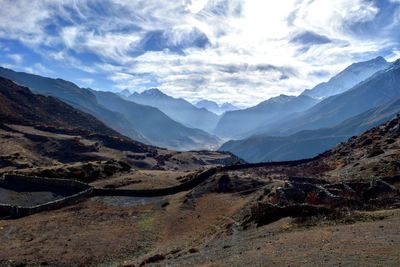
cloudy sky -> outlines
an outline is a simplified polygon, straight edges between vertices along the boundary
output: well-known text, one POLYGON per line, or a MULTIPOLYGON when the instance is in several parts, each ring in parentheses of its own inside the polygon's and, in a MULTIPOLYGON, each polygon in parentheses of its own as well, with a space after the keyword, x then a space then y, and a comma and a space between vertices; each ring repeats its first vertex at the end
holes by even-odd
POLYGON ((102 90, 119 91, 126 88, 132 91, 141 91, 155 86, 172 96, 181 97, 193 101, 205 98, 219 102, 227 101, 246 106, 255 104, 270 97, 282 94, 294 95, 328 78, 353 62, 367 60, 380 55, 391 61, 400 56, 400 0, 281 0, 277 1, 257 0, 95 0, 0 0, 0 65, 18 70, 70 80, 81 86, 102 90))

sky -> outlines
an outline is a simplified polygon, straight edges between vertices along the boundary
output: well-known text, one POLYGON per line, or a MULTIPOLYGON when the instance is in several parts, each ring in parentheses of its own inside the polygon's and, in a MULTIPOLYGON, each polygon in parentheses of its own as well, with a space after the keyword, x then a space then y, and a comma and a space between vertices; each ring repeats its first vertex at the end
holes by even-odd
POLYGON ((182 97, 193 102, 202 99, 214 100, 219 103, 229 102, 242 106, 249 106, 281 94, 296 95, 329 78, 352 63, 382 56, 391 61, 400 57, 400 0, 281 0, 277 1, 255 0, 74 0, 0 0, 0 65, 20 71, 69 80, 83 87, 116 92, 126 89, 139 92, 155 87, 174 97, 182 97))

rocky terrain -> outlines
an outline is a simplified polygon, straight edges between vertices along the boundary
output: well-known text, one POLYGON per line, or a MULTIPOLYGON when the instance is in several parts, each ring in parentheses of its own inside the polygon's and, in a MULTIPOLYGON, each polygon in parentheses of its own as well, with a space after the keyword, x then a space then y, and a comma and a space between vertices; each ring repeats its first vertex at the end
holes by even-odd
POLYGON ((5 266, 36 265, 67 266, 241 266, 257 266, 267 263, 277 265, 359 265, 396 266, 400 261, 400 237, 397 226, 400 221, 400 172, 399 167, 400 117, 374 128, 313 159, 290 162, 233 165, 225 167, 214 167, 205 172, 188 173, 183 171, 177 173, 152 170, 137 171, 93 182, 94 186, 101 188, 165 188, 204 175, 204 182, 187 190, 170 195, 155 197, 95 197, 71 206, 18 219, 0 221, 0 263, 5 266))

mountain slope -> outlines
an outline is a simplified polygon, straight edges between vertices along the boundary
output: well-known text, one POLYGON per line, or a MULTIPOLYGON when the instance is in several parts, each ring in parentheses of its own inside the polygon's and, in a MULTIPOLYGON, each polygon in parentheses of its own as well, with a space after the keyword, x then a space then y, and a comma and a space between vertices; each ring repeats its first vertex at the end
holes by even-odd
MULTIPOLYGON (((234 164, 242 161, 231 154, 207 151, 193 152, 178 152, 150 146, 132 140, 109 128, 93 116, 76 109, 54 97, 34 94, 27 88, 16 84, 10 80, 0 77, 0 174, 17 171, 38 176, 78 179, 86 182, 110 177, 115 174, 128 171, 132 166, 136 169, 177 170, 192 170, 209 166, 234 164)), ((165 115, 157 110, 161 114, 165 115)))
POLYGON ((140 131, 151 143, 156 145, 180 150, 211 149, 216 147, 219 143, 219 139, 201 130, 187 127, 173 120, 156 108, 149 106, 144 106, 131 101, 125 100, 115 94, 109 92, 91 91, 95 94, 100 104, 115 112, 121 113, 127 118, 130 123, 140 130, 140 131))
POLYGON ((124 100, 114 93, 107 93, 105 98, 98 99, 98 97, 105 95, 88 89, 83 89, 70 82, 59 79, 53 79, 25 73, 17 72, 0 67, 0 75, 14 81, 19 84, 29 87, 35 93, 53 96, 84 112, 91 114, 101 121, 115 130, 135 140, 154 145, 181 150, 206 149, 215 147, 219 144, 219 140, 215 137, 198 130, 188 128, 174 121, 157 109, 142 105, 137 104, 124 100), (115 105, 108 101, 107 96, 111 102, 112 100, 115 105), (119 109, 114 107, 121 105, 119 109))
POLYGON ((333 147, 337 144, 355 135, 357 135, 369 129, 385 122, 391 119, 395 116, 400 113, 400 97, 381 106, 374 108, 347 120, 334 127, 314 130, 310 130, 302 131, 293 135, 280 137, 274 137, 266 135, 256 135, 243 140, 234 141, 230 141, 221 146, 220 151, 228 151, 235 154, 249 162, 278 161, 295 160, 314 157, 320 153, 333 147))
POLYGON ((377 57, 377 58, 364 62, 354 63, 338 74, 331 78, 328 82, 322 83, 309 90, 305 90, 301 95, 307 95, 316 98, 324 98, 342 93, 350 89, 354 86, 363 81, 377 72, 386 68, 390 65, 383 57, 377 57))
POLYGON ((398 179, 400 172, 400 163, 399 165, 400 152, 399 148, 400 144, 400 117, 398 114, 395 118, 383 124, 381 124, 365 132, 361 136, 354 137, 317 157, 314 161, 316 164, 328 166, 329 171, 325 172, 325 176, 334 179, 370 179, 374 177, 394 177, 398 179))
POLYGON ((114 152, 112 156, 107 155, 110 150, 115 150, 122 154, 122 150, 132 153, 148 153, 154 151, 153 147, 131 140, 111 129, 91 115, 78 110, 54 97, 33 94, 28 88, 20 86, 10 80, 0 77, 0 169, 13 169, 30 168, 40 166, 53 166, 66 163, 88 161, 98 161, 118 158, 114 152))
POLYGON ((285 116, 295 112, 299 112, 307 109, 316 104, 318 101, 308 96, 301 96, 297 97, 293 96, 281 95, 265 101, 253 107, 247 109, 228 112, 223 115, 218 124, 215 130, 216 134, 222 137, 235 138, 240 138, 252 135, 252 130, 280 119, 285 116))
POLYGON ((61 79, 54 79, 21 72, 15 72, 9 69, 3 68, 0 67, 0 76, 10 79, 19 84, 30 88, 35 93, 48 96, 52 96, 57 98, 84 112, 91 114, 104 123, 115 130, 137 141, 148 142, 124 117, 123 115, 113 112, 100 105, 97 101, 95 95, 88 90, 83 89, 72 83, 61 79))
POLYGON ((208 100, 202 100, 198 102, 194 105, 198 108, 204 108, 218 115, 220 115, 228 111, 232 111, 240 109, 230 103, 223 103, 222 105, 218 105, 216 102, 208 100))
POLYGON ((151 89, 140 93, 135 92, 128 99, 134 102, 139 104, 152 106, 157 108, 176 121, 181 123, 189 127, 193 128, 197 128, 211 133, 214 129, 218 121, 219 117, 215 114, 203 108, 198 108, 193 105, 187 101, 181 98, 177 99, 167 95, 157 89, 151 89))
POLYGON ((75 109, 59 100, 53 97, 48 97, 34 94, 30 92, 28 88, 19 86, 10 80, 0 77, 0 119, 1 123, 13 124, 32 125, 59 127, 70 129, 78 128, 106 135, 121 136, 119 133, 109 128, 92 116, 75 109))
POLYGON ((302 130, 324 128, 331 127, 347 119, 357 115, 370 109, 381 105, 399 96, 400 96, 400 60, 396 60, 388 69, 378 72, 366 80, 358 84, 351 89, 341 94, 329 97, 325 99, 311 108, 301 113, 294 114, 270 125, 257 129, 256 133, 260 134, 264 133, 273 136, 290 135, 302 130))

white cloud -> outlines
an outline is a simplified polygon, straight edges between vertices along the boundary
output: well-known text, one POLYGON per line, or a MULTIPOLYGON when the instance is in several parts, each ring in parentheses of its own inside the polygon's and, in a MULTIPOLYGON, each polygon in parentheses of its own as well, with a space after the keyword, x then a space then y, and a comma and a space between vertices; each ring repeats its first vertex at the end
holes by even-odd
MULTIPOLYGON (((20 40, 40 53, 64 64, 92 73, 103 75, 115 84, 115 89, 143 90, 150 84, 156 84, 169 94, 194 100, 206 98, 220 102, 228 101, 243 105, 251 105, 281 93, 297 94, 321 81, 356 60, 367 59, 382 49, 398 46, 395 40, 390 40, 393 29, 399 26, 399 19, 393 18, 393 22, 385 28, 386 38, 374 38, 351 31, 351 25, 366 23, 375 19, 379 11, 373 1, 357 0, 290 0, 270 1, 248 0, 191 0, 173 1, 151 0, 109 0, 100 2, 92 0, 69 1, 34 0, 30 6, 24 1, 0 0, 2 8, 0 12, 0 37, 20 40), (178 46, 193 38, 195 30, 204 33, 210 43, 204 47, 184 47, 182 53, 174 53, 168 49, 157 51, 143 51, 143 42, 149 33, 161 31, 166 46, 178 46), (300 43, 289 42, 294 36, 303 32, 312 32, 331 40, 322 44, 305 46, 300 43), (101 62, 86 61, 75 53, 89 53, 97 55, 101 62), (39 43, 63 47, 55 51, 42 51, 39 43), (49 34, 45 28, 50 25, 54 26, 57 34, 49 34), (62 17, 69 25, 57 22, 56 17, 62 17), (93 5, 100 5, 97 13, 93 10, 93 5), (327 74, 321 77, 313 74, 317 72, 327 74)), ((399 53, 394 51, 392 57, 399 53)))
POLYGON ((83 85, 87 87, 89 87, 94 83, 94 79, 90 78, 81 78, 77 80, 83 85))
POLYGON ((11 59, 15 64, 21 64, 23 61, 23 56, 19 54, 7 54, 7 57, 11 59))

